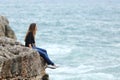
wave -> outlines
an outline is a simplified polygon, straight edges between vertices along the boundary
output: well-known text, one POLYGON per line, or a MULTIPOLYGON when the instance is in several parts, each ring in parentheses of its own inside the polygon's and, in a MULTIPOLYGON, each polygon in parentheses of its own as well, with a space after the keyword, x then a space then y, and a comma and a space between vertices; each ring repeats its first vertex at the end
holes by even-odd
POLYGON ((99 72, 90 72, 88 71, 94 70, 94 66, 91 66, 81 65, 77 67, 74 67, 70 66, 72 67, 68 66, 70 67, 66 66, 61 66, 54 71, 52 71, 49 69, 46 70, 50 73, 51 78, 52 77, 57 77, 58 79, 56 80, 74 80, 72 79, 77 80, 115 80, 119 79, 117 78, 113 75, 109 73, 99 72))

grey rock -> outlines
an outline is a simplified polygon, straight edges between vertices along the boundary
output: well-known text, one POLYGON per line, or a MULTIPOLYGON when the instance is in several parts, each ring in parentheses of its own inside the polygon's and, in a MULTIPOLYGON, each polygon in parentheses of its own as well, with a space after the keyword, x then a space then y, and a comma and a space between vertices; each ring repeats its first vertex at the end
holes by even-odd
POLYGON ((42 57, 40 57, 39 53, 32 49, 25 47, 20 43, 13 39, 5 37, 0 37, 0 80, 43 80, 43 78, 46 74, 45 70, 46 68, 46 63, 42 57))
POLYGON ((9 22, 7 18, 3 16, 0 16, 0 36, 5 36, 11 38, 16 39, 16 36, 14 32, 9 25, 9 22))

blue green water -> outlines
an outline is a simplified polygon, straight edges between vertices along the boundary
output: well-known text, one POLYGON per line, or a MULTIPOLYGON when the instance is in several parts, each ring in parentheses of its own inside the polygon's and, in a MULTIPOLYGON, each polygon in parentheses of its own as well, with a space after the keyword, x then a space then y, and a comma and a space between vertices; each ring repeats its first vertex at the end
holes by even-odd
POLYGON ((22 42, 24 45, 24 37, 30 23, 35 22, 37 23, 38 30, 36 38, 36 42, 39 47, 47 49, 48 53, 50 57, 54 62, 60 66, 60 67, 54 70, 48 69, 46 71, 50 76, 50 80, 120 80, 120 1, 118 0, 64 0, 13 0, 0 0, 0 15, 4 15, 5 16, 9 19, 10 25, 15 32, 17 36, 18 41, 22 42))

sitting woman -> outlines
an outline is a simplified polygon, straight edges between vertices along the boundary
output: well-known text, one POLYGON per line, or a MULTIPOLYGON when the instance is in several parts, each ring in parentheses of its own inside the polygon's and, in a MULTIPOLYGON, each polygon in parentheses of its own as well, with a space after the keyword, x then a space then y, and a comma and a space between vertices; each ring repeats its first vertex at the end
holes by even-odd
POLYGON ((41 56, 42 56, 47 63, 49 65, 47 67, 52 69, 56 69, 57 67, 49 58, 46 50, 36 47, 35 42, 35 37, 37 29, 36 23, 31 23, 33 24, 30 24, 29 28, 25 37, 25 46, 31 48, 35 49, 36 50, 37 50, 40 55, 41 56))

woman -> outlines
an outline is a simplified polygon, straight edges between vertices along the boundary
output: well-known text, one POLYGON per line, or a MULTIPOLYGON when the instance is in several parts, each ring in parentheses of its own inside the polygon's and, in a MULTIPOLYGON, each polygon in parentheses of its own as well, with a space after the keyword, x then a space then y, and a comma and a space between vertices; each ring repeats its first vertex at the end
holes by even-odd
POLYGON ((42 56, 47 63, 48 64, 48 68, 52 68, 53 69, 57 68, 57 67, 49 58, 46 50, 36 47, 35 42, 35 37, 37 29, 36 23, 31 23, 33 24, 30 24, 28 31, 25 37, 25 46, 31 48, 32 48, 38 51, 40 55, 41 56, 42 56))

